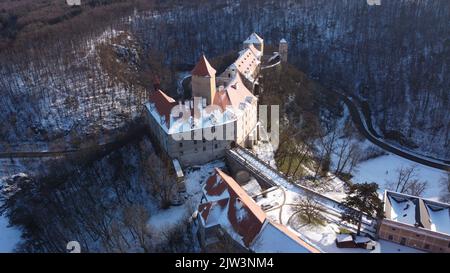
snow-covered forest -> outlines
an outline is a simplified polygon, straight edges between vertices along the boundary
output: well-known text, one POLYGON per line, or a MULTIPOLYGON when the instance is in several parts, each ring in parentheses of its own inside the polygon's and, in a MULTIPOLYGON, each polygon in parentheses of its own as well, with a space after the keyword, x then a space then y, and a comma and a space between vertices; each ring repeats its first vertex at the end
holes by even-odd
POLYGON ((368 5, 366 0, 328 1, 324 0, 280 1, 235 1, 229 0, 210 5, 197 6, 190 8, 181 7, 165 13, 149 13, 133 20, 133 29, 148 47, 155 47, 161 50, 166 49, 166 62, 194 63, 201 51, 213 56, 236 48, 243 37, 254 31, 260 33, 267 43, 277 43, 283 37, 289 41, 289 61, 328 87, 355 94, 369 102, 375 125, 381 135, 424 154, 445 158, 450 157, 450 102, 449 98, 450 74, 450 29, 448 25, 450 18, 450 2, 443 0, 422 1, 418 0, 385 1, 379 6, 368 5))
POLYGON ((148 68, 148 54, 158 55, 163 62, 172 66, 195 63, 200 53, 205 51, 211 57, 223 54, 238 47, 241 40, 254 30, 260 33, 268 44, 275 44, 283 37, 289 41, 289 61, 328 87, 355 94, 368 101, 376 129, 387 138, 424 154, 444 158, 449 158, 450 121, 449 79, 450 31, 448 24, 450 17, 450 3, 444 0, 422 1, 387 1, 378 6, 371 6, 364 0, 329 1, 325 0, 269 1, 228 0, 199 5, 194 3, 132 14, 107 27, 95 28, 77 36, 54 40, 50 43, 33 43, 24 49, 0 53, 2 62, 0 84, 3 95, 0 103, 2 128, 0 132, 0 141, 3 148, 32 141, 57 143, 56 139, 63 139, 61 146, 81 131, 99 135, 100 129, 109 130, 133 116, 146 94, 135 82, 117 81, 119 77, 106 72, 99 59, 98 45, 125 30, 136 43, 136 52, 144 53, 136 71, 142 73, 148 68))
MULTIPOLYGON (((354 178, 354 182, 364 182, 384 178, 379 184, 397 179, 396 169, 376 169, 388 160, 398 165, 401 159, 387 155, 363 139, 351 125, 348 110, 335 98, 326 96, 321 92, 324 87, 356 95, 370 108, 375 129, 388 140, 423 154, 450 159, 450 2, 446 0, 412 0, 382 1, 382 6, 369 6, 366 0, 315 0, 279 1, 226 0, 222 1, 183 1, 181 6, 171 0, 144 12, 130 11, 101 25, 83 26, 84 31, 55 32, 53 38, 30 41, 14 49, 0 50, 0 152, 19 151, 57 151, 89 147, 113 141, 115 135, 128 130, 130 124, 139 120, 142 106, 152 88, 152 78, 159 76, 162 88, 170 94, 176 93, 176 72, 188 70, 203 52, 210 58, 225 55, 239 48, 242 40, 255 30, 264 38, 265 43, 275 45, 284 37, 289 43, 289 69, 281 70, 285 77, 264 75, 265 97, 260 98, 262 104, 279 103, 286 112, 285 138, 297 140, 282 145, 276 155, 278 166, 289 177, 301 177, 302 183, 313 183, 330 174, 336 177, 331 182, 354 178)), ((84 162, 85 158, 72 161, 2 159, 0 169, 0 210, 5 218, 0 218, 0 230, 7 221, 22 232, 22 239, 15 250, 39 252, 64 252, 67 241, 78 240, 84 251, 103 252, 195 251, 197 246, 191 233, 189 215, 175 218, 180 223, 162 234, 147 229, 151 223, 173 215, 167 200, 172 190, 161 185, 172 185, 174 180, 165 161, 157 156, 150 140, 144 137, 103 156, 84 162)), ((448 180, 442 173, 419 169, 414 190, 425 180, 429 182, 422 195, 438 199, 448 180)), ((207 170, 201 175, 195 174, 191 180, 196 183, 195 194, 200 195, 199 182, 205 181, 207 170)), ((405 173, 411 163, 405 162, 405 173)))
POLYGON ((150 230, 148 223, 152 216, 167 206, 167 201, 172 193, 175 181, 166 164, 156 154, 149 139, 145 138, 132 142, 100 159, 85 158, 79 163, 69 164, 65 161, 49 164, 45 172, 40 175, 32 176, 22 173, 3 178, 0 199, 0 208, 8 218, 11 224, 23 231, 22 240, 16 247, 17 252, 65 252, 67 243, 74 240, 79 242, 84 252, 164 252, 193 251, 196 246, 188 221, 189 213, 180 215, 175 226, 167 227, 161 235, 157 228, 150 230))

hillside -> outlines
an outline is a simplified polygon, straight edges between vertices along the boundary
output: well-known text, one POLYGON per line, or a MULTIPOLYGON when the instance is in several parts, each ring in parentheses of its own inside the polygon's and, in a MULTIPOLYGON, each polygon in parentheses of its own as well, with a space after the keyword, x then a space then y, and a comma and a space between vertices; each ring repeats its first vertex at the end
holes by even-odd
POLYGON ((181 8, 162 13, 150 12, 136 18, 132 28, 143 39, 146 48, 168 49, 165 59, 167 63, 194 63, 201 50, 215 56, 238 46, 241 39, 253 31, 260 33, 267 43, 276 43, 283 37, 289 41, 289 61, 329 88, 339 89, 349 94, 354 94, 369 103, 376 129, 383 135, 398 145, 405 145, 421 153, 444 158, 449 157, 450 125, 450 101, 448 97, 450 54, 450 35, 448 25, 450 14, 450 3, 444 0, 424 1, 387 1, 380 6, 371 6, 361 0, 335 1, 250 1, 242 0, 221 2, 196 8, 181 8))

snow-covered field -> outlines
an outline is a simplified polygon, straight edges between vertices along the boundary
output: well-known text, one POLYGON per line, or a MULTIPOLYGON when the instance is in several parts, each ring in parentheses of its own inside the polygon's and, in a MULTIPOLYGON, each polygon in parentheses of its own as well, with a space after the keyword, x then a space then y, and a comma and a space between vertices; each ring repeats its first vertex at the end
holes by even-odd
MULTIPOLYGON (((422 197, 437 200, 439 199, 442 188, 440 184, 441 179, 447 175, 444 171, 423 165, 409 160, 385 151, 384 155, 358 163, 351 172, 354 177, 350 180, 355 183, 374 182, 378 184, 380 189, 380 193, 385 191, 386 186, 386 182, 390 182, 395 181, 398 177, 398 170, 402 168, 408 168, 414 166, 415 168, 416 179, 423 181, 427 181, 427 187, 424 192, 422 197)), ((376 151, 382 152, 383 150, 366 139, 351 137, 351 139, 341 137, 335 140, 335 144, 336 150, 331 154, 332 170, 335 168, 339 160, 338 153, 340 152, 339 148, 345 140, 346 141, 357 146, 362 157, 367 156, 376 151)), ((343 131, 346 123, 351 121, 348 109, 345 105, 342 117, 337 120, 338 136, 343 136, 343 131)), ((334 198, 340 199, 344 196, 338 192, 336 193, 324 193, 327 195, 334 198)), ((338 179, 332 179, 337 188, 341 188, 342 185, 338 179)), ((320 144, 317 148, 321 149, 320 144)), ((343 170, 348 171, 348 169, 343 170)))
POLYGON ((375 182, 380 185, 380 190, 384 190, 385 188, 386 181, 392 181, 396 179, 398 175, 397 170, 403 167, 409 167, 413 165, 416 166, 417 172, 417 178, 422 181, 428 181, 428 185, 422 197, 438 200, 440 196, 440 192, 442 191, 440 184, 440 179, 446 175, 445 172, 440 170, 416 163, 393 154, 390 154, 360 163, 357 167, 357 171, 354 172, 353 182, 361 183, 366 182, 375 182))

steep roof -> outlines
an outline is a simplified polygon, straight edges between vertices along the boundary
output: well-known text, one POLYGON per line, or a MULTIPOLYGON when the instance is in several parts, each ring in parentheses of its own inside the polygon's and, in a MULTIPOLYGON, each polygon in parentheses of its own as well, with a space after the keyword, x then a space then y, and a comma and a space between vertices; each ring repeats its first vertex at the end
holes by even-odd
POLYGON ((398 222, 412 226, 419 227, 432 231, 450 235, 450 204, 448 204, 405 194, 389 191, 385 191, 384 199, 385 207, 384 207, 386 219, 398 222))
POLYGON ((248 47, 240 52, 239 51, 239 56, 234 63, 230 66, 232 69, 236 69, 238 71, 245 77, 250 81, 252 82, 254 81, 253 77, 257 68, 259 67, 260 63, 260 61, 257 52, 259 52, 258 50, 251 45, 252 46, 248 47))
POLYGON ((149 96, 149 102, 154 104, 159 115, 165 117, 166 123, 167 128, 169 128, 170 118, 170 114, 173 107, 177 104, 175 100, 160 90, 156 90, 158 91, 151 92, 149 96))
POLYGON ((249 247, 252 242, 259 233, 266 219, 265 213, 263 211, 250 196, 248 196, 245 192, 237 183, 235 180, 220 170, 216 168, 216 173, 208 180, 204 188, 204 192, 208 203, 199 205, 199 212, 206 226, 211 226, 220 225, 227 228, 236 235, 232 237, 247 247, 249 247), (225 199, 217 200, 217 196, 226 196, 225 199), (228 194, 224 195, 225 191, 228 194))
POLYGON ((243 245, 258 252, 320 252, 301 239, 292 231, 286 227, 272 222, 268 220, 265 213, 260 207, 243 189, 234 179, 217 168, 215 174, 208 179, 204 188, 204 193, 208 202, 199 205, 198 211, 201 218, 206 227, 219 225, 228 231, 231 237, 243 245), (223 199, 218 200, 220 195, 223 199))
POLYGON ((208 76, 209 77, 215 76, 216 72, 216 71, 210 64, 206 58, 205 55, 202 55, 194 68, 191 73, 196 76, 204 77, 208 76))
POLYGON ((252 99, 252 100, 256 100, 257 99, 245 86, 239 74, 236 74, 235 78, 231 81, 225 89, 228 95, 230 103, 235 109, 239 109, 240 103, 245 102, 248 97, 252 99))
POLYGON ((254 243, 254 251, 261 253, 272 253, 276 252, 281 253, 320 253, 320 250, 310 245, 304 241, 293 231, 287 227, 271 221, 269 220, 254 243))
POLYGON ((227 91, 225 89, 219 90, 221 89, 218 89, 215 94, 214 101, 213 99, 213 104, 221 107, 222 111, 225 111, 226 107, 231 104, 227 91))
POLYGON ((244 41, 244 43, 261 44, 263 43, 263 39, 254 32, 244 41))
POLYGON ((243 205, 249 209, 259 222, 263 222, 265 219, 265 214, 261 208, 256 203, 242 188, 234 179, 226 174, 222 171, 216 167, 216 174, 209 178, 205 186, 205 192, 207 197, 221 195, 226 189, 229 197, 234 197, 239 198, 243 205))
POLYGON ((250 44, 248 47, 249 50, 258 58, 262 56, 262 52, 257 49, 253 44, 250 44))

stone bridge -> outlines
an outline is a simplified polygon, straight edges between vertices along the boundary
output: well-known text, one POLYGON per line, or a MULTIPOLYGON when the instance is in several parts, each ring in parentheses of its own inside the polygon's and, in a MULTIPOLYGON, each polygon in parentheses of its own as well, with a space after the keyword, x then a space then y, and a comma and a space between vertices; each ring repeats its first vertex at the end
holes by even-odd
MULTIPOLYGON (((330 212, 340 215, 346 207, 343 206, 339 201, 326 196, 311 189, 298 184, 291 180, 283 174, 256 156, 253 152, 241 147, 236 147, 226 151, 226 163, 234 178, 239 182, 244 182, 251 176, 256 179, 264 190, 273 187, 282 187, 285 189, 291 189, 303 195, 310 195, 330 212)), ((367 215, 364 215, 363 220, 362 231, 374 237, 376 237, 377 220, 367 215)))

